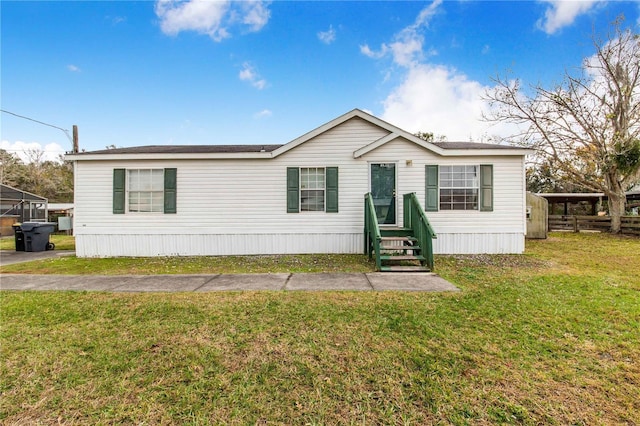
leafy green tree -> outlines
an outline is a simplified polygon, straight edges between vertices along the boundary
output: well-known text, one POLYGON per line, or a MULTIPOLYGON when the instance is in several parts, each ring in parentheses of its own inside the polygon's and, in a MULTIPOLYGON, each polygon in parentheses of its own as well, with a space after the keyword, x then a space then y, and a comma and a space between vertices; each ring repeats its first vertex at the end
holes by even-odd
POLYGON ((414 135, 423 140, 429 142, 444 142, 447 140, 446 136, 442 135, 437 135, 437 136, 432 132, 425 132, 419 131, 415 133, 414 134, 414 135))
POLYGON ((17 187, 22 184, 26 178, 27 172, 22 161, 16 156, 3 149, 0 149, 0 183, 13 187, 17 187))

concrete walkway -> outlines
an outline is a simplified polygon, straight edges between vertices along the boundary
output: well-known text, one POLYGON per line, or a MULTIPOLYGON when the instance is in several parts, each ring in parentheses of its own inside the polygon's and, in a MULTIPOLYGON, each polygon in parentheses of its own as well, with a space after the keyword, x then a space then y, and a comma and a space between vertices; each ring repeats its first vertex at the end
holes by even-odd
MULTIPOLYGON (((137 292, 190 292, 227 291, 276 291, 280 290, 293 291, 424 291, 435 292, 460 291, 457 287, 433 273, 358 273, 352 274, 330 273, 276 273, 272 274, 219 274, 169 275, 52 275, 0 274, 0 290, 65 290, 88 291, 137 292)), ((73 251, 20 252, 3 250, 0 253, 0 266, 60 256, 74 255, 73 251)))
POLYGON ((275 273, 273 274, 235 274, 195 275, 122 275, 118 276, 96 275, 39 275, 5 274, 0 275, 0 290, 62 290, 85 291, 135 292, 198 292, 221 291, 364 291, 411 291, 436 292, 459 291, 455 286, 434 273, 375 273, 335 274, 327 273, 301 274, 275 273))
POLYGON ((35 252, 29 252, 10 250, 0 250, 0 265, 8 265, 17 263, 21 263, 44 259, 74 255, 76 251, 70 250, 58 250, 35 252))

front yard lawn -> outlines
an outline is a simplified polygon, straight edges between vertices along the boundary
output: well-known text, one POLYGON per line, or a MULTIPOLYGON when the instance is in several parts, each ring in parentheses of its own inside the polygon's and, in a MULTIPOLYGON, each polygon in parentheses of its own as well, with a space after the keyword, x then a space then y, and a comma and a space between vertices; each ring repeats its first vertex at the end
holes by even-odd
MULTIPOLYGON (((75 250, 75 238, 69 235, 55 234, 51 234, 49 240, 55 244, 55 250, 75 250)), ((15 250, 15 236, 9 237, 4 237, 0 239, 0 250, 15 250)))
POLYGON ((0 423, 11 424, 143 424, 496 424, 636 424, 640 408, 640 239, 597 234, 554 234, 546 241, 527 241, 527 254, 520 256, 437 256, 436 271, 464 291, 453 294, 385 292, 293 292, 157 293, 131 294, 67 292, 0 292, 0 423))

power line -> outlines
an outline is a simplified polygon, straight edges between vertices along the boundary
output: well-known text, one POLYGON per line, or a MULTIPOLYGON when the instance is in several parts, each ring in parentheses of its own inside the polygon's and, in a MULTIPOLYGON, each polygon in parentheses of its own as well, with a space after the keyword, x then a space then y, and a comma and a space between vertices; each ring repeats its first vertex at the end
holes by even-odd
POLYGON ((69 134, 69 130, 50 124, 28 117, 17 114, 6 110, 0 109, 1 112, 5 113, 24 119, 31 121, 60 130, 64 132, 71 142, 73 142, 73 140, 69 134))

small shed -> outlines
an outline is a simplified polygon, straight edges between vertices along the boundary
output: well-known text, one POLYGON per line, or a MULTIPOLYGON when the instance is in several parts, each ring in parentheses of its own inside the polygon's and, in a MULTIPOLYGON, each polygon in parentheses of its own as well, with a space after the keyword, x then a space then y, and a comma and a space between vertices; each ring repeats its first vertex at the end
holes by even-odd
POLYGON ((48 202, 47 198, 36 195, 4 184, 0 184, 0 236, 13 235, 13 230, 12 225, 19 222, 38 221, 47 221, 47 206, 48 202))
POLYGON ((548 201, 542 197, 527 191, 526 198, 526 220, 527 218, 526 227, 526 239, 547 239, 547 233, 548 207, 548 201))

